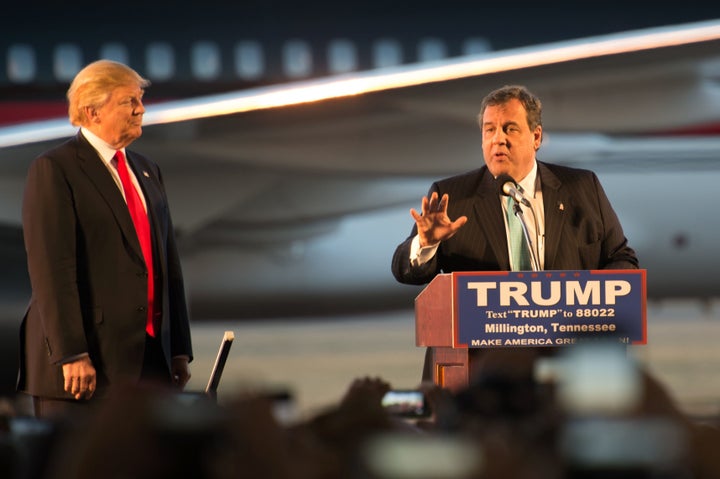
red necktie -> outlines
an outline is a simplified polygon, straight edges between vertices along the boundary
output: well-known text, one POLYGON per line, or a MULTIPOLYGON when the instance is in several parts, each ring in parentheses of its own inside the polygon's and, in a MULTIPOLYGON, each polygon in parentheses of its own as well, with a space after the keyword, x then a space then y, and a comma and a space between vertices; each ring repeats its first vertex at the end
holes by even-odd
POLYGON ((154 291, 152 247, 150 228, 148 217, 140 197, 130 178, 124 154, 120 151, 117 151, 115 157, 117 161, 117 168, 124 192, 128 208, 132 218, 145 261, 148 275, 148 312, 146 324, 146 331, 150 336, 154 337, 156 333, 154 321, 154 291))

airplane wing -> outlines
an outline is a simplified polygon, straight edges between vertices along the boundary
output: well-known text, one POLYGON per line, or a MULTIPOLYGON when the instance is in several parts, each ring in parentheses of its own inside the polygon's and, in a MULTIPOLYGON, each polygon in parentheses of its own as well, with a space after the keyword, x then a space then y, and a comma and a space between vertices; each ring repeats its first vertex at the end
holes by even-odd
MULTIPOLYGON (((718 130, 720 111, 720 20, 602 36, 276 86, 151 105, 146 113, 144 135, 132 147, 156 160, 162 167, 179 236, 191 307, 198 318, 296 316, 360 312, 411 306, 418 288, 395 284, 388 269, 394 247, 410 233, 409 207, 417 207, 432 180, 482 165, 482 152, 476 118, 481 98, 489 91, 504 84, 522 83, 540 96, 544 105, 545 142, 538 156, 548 161, 585 166, 610 176, 620 174, 619 183, 604 182, 619 214, 626 212, 633 222, 622 218, 647 269, 656 261, 659 272, 676 266, 662 263, 667 252, 643 238, 642 216, 623 182, 634 162, 638 172, 647 172, 649 159, 654 166, 689 161, 702 170, 717 170, 718 130)), ((24 257, 18 255, 22 182, 30 161, 41 151, 75 131, 63 120, 0 128, 0 214, 2 253, 14 260, 4 274, 8 285, 24 284, 24 257)), ((649 293, 665 294, 669 289, 649 276, 649 293)), ((25 285, 8 293, 20 298, 28 291, 25 285)), ((667 249, 685 241, 673 235, 667 249)), ((687 285, 685 293, 697 292, 697 282, 687 285)))

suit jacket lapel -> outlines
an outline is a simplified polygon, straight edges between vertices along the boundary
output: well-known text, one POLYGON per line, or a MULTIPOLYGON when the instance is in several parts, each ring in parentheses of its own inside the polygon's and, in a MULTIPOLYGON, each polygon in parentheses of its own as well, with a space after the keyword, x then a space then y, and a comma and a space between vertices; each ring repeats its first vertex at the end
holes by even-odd
POLYGON ((502 208, 500 204, 493 177, 489 172, 485 166, 482 169, 477 201, 475 203, 474 207, 477 218, 477 224, 483 225, 487 240, 499 265, 500 270, 510 270, 510 265, 505 227, 505 223, 502 213, 502 208))
POLYGON ((135 252, 140 261, 144 261, 138 238, 128 208, 120 191, 111 174, 92 146, 78 132, 78 153, 79 165, 96 188, 99 194, 109 206, 123 234, 135 252))
POLYGON ((538 171, 540 175, 542 191, 545 223, 545 269, 553 269, 558 251, 561 234, 566 218, 570 204, 568 199, 560 192, 561 182, 544 164, 538 162, 538 171))

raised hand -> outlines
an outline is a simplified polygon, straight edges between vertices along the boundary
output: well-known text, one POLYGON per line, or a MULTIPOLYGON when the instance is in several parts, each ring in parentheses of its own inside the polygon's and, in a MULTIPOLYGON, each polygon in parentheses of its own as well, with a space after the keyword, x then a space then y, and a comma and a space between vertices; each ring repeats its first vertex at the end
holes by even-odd
POLYGON ((430 197, 424 196, 422 200, 421 214, 411 208, 410 212, 416 223, 421 247, 431 246, 448 239, 454 235, 467 221, 467 216, 461 216, 454 221, 451 220, 447 214, 447 210, 449 201, 449 195, 445 194, 440 197, 437 192, 433 192, 430 197))

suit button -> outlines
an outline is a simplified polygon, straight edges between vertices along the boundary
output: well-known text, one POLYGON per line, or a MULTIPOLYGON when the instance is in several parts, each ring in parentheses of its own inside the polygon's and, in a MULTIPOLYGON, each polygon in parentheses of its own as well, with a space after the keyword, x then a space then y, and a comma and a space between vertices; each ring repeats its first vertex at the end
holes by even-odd
POLYGON ((143 306, 139 306, 137 309, 138 312, 142 312, 146 311, 146 308, 143 306))
POLYGON ((141 278, 147 278, 148 276, 147 272, 140 272, 136 274, 138 275, 137 276, 141 278))

